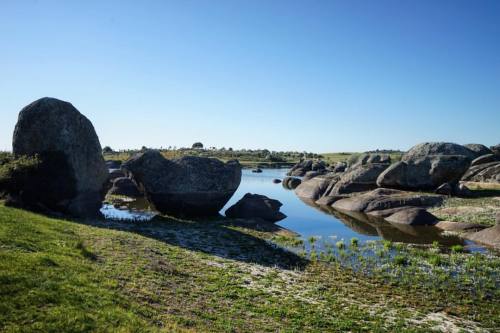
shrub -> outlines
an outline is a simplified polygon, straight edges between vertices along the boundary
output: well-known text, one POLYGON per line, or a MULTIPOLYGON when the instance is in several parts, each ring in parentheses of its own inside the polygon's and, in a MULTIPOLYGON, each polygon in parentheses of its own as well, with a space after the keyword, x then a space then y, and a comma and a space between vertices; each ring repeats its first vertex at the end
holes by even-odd
POLYGON ((66 199, 76 196, 76 182, 71 165, 69 165, 66 155, 62 152, 46 152, 40 155, 15 157, 11 156, 4 160, 0 166, 0 196, 6 198, 8 203, 18 205, 37 210, 41 208, 47 208, 53 210, 58 210, 58 203, 66 199))

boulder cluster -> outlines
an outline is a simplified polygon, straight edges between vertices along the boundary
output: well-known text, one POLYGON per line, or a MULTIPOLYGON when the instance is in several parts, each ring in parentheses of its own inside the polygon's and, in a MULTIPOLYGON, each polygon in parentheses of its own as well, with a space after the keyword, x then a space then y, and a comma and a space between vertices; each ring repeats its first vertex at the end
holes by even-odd
POLYGON ((101 146, 97 135, 90 121, 71 104, 54 98, 42 98, 21 109, 14 133, 13 142, 13 151, 15 162, 0 180, 0 195, 10 204, 51 213, 60 213, 76 217, 98 216, 106 193, 131 197, 145 197, 160 213, 185 216, 208 216, 218 214, 239 186, 241 178, 241 165, 236 161, 222 162, 216 159, 197 157, 185 157, 175 160, 167 160, 158 151, 148 150, 142 152, 123 164, 119 161, 104 161, 101 146))
MULTIPOLYGON (((441 204, 446 196, 456 196, 467 197, 475 195, 467 187, 467 182, 500 183, 500 155, 498 146, 489 148, 479 144, 462 145, 442 142, 431 142, 417 145, 404 154, 399 162, 391 163, 390 156, 379 154, 365 154, 352 159, 345 168, 325 167, 321 173, 310 178, 304 177, 300 185, 294 191, 303 201, 324 207, 330 207, 344 214, 355 215, 361 214, 375 218, 381 218, 390 223, 400 225, 434 225, 445 228, 449 228, 425 209, 441 204), (436 194, 426 194, 432 191, 436 194)), ((311 161, 302 161, 292 170, 304 170, 306 166, 312 165, 311 161)))

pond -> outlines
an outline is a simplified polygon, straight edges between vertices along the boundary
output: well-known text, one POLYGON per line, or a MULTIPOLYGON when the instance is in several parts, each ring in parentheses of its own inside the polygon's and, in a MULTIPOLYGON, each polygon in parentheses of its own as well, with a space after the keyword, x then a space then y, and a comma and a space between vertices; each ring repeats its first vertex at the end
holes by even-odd
MULTIPOLYGON (((288 217, 276 224, 295 232, 304 240, 315 239, 319 247, 323 244, 344 241, 348 243, 351 239, 355 238, 361 242, 383 239, 398 242, 417 244, 427 244, 438 243, 445 246, 462 245, 470 251, 483 251, 483 248, 456 236, 444 235, 437 229, 433 227, 416 227, 404 226, 396 227, 383 221, 372 221, 361 215, 354 217, 341 214, 328 207, 321 207, 303 202, 293 191, 285 189, 282 185, 273 183, 273 179, 283 179, 286 175, 287 169, 264 169, 262 173, 254 173, 248 169, 244 169, 242 175, 242 181, 237 191, 222 210, 221 215, 229 207, 235 203, 247 193, 261 194, 280 201, 283 205, 280 210, 288 217)), ((118 209, 111 205, 105 205, 101 211, 108 218, 129 219, 137 221, 150 220, 155 214, 143 209, 148 206, 140 202, 130 205, 127 211, 124 206, 118 209)))

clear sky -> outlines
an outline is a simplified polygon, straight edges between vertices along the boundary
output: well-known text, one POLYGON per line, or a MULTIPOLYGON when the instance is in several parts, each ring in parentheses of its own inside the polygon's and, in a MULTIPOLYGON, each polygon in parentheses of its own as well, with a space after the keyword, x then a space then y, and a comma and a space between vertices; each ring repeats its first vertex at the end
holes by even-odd
POLYGON ((80 1, 44 1, 0 0, 0 150, 10 150, 12 134, 18 113, 23 106, 40 97, 49 96, 69 101, 92 121, 103 145, 119 148, 187 146, 198 140, 207 146, 324 152, 368 150, 378 148, 406 149, 422 141, 476 142, 491 145, 500 143, 500 1, 475 0, 313 1, 276 0, 80 1))

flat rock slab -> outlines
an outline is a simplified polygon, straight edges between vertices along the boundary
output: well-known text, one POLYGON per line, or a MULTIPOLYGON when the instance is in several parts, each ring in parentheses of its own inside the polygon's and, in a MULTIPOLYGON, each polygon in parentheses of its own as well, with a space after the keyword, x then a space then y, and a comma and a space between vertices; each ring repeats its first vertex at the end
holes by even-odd
POLYGON ((440 221, 434 226, 440 229, 446 231, 457 232, 474 231, 481 230, 485 228, 485 226, 479 224, 473 223, 458 222, 444 221, 440 221))
POLYGON ((430 207, 440 204, 443 200, 443 196, 437 195, 424 194, 402 191, 391 189, 380 188, 370 192, 337 201, 333 204, 333 208, 345 211, 352 211, 369 213, 374 211, 378 211, 398 208, 399 207, 430 207))
POLYGON ((492 227, 484 229, 478 232, 467 234, 465 237, 470 240, 498 249, 500 249, 500 226, 498 224, 492 227))
POLYGON ((437 218, 426 210, 422 208, 413 207, 415 208, 410 208, 399 211, 391 215, 384 220, 393 224, 399 224, 415 226, 434 225, 438 222, 437 218))

